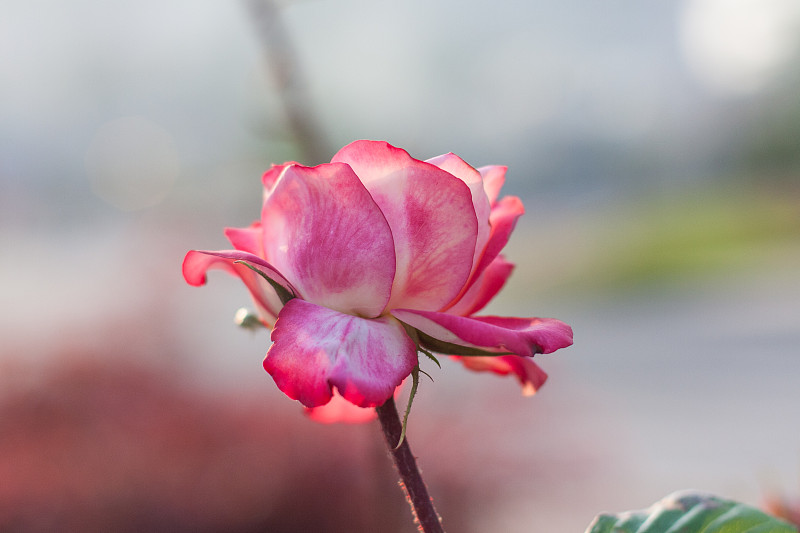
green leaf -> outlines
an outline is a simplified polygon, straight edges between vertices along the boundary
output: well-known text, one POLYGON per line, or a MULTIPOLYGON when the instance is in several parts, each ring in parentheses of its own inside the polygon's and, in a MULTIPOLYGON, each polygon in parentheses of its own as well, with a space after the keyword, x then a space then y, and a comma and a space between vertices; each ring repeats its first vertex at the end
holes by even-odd
POLYGON ((671 494, 647 509, 613 514, 603 513, 596 517, 585 533, 799 533, 797 528, 757 509, 737 502, 698 492, 682 491, 671 494))

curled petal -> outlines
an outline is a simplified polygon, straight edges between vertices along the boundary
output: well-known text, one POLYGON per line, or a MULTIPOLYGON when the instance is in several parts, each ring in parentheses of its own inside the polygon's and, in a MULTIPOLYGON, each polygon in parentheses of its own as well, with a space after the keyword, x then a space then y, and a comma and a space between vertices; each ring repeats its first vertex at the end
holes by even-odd
POLYGON ((316 407, 331 401, 334 387, 348 401, 360 407, 373 407, 383 404, 417 364, 416 347, 400 322, 390 316, 368 319, 345 314, 298 299, 293 299, 286 304, 281 311, 272 333, 273 342, 264 361, 264 367, 273 377, 278 387, 291 398, 298 400, 307 407, 316 407))
POLYGON ((483 182, 483 186, 491 206, 494 207, 505 180, 505 174, 508 168, 504 166, 491 165, 493 166, 485 166, 477 169, 481 175, 483 182))
POLYGON ((262 318, 268 324, 272 324, 283 305, 275 287, 290 294, 296 294, 294 287, 278 272, 268 263, 259 257, 249 253, 236 250, 210 251, 201 251, 191 250, 185 257, 182 268, 184 278, 190 285, 199 286, 206 284, 206 271, 214 268, 224 270, 241 278, 251 295, 262 318), (247 265, 259 270, 260 275, 247 265), (275 284, 272 287, 265 277, 275 284))
POLYGON ((311 168, 291 165, 284 169, 264 203, 262 217, 265 257, 297 287, 305 300, 343 312, 369 317, 379 316, 389 300, 395 269, 395 254, 391 231, 385 218, 367 190, 348 166, 343 164, 327 164, 311 168))
POLYGON ((385 142, 369 141, 357 141, 345 147, 334 156, 333 161, 347 163, 360 178, 384 214, 393 234, 397 263, 397 268, 388 309, 399 307, 438 310, 457 296, 469 278, 475 253, 478 224, 470 190, 463 181, 435 166, 412 158, 408 153, 385 142))
POLYGON ((469 316, 479 311, 486 306, 505 284, 515 266, 500 255, 493 260, 455 305, 448 309, 446 313, 462 316, 469 316))
POLYGON ((539 353, 549 353, 572 344, 572 330, 570 326, 556 319, 499 317, 490 316, 482 317, 461 317, 444 313, 398 309, 392 311, 392 315, 420 332, 422 342, 436 352, 460 355, 472 355, 496 353, 529 356, 539 353))
POLYGON ((206 269, 213 267, 220 267, 225 268, 222 263, 237 265, 245 263, 254 271, 278 286, 276 290, 282 289, 294 296, 301 296, 294 287, 277 269, 260 257, 247 252, 237 250, 203 251, 191 250, 185 258, 183 265, 183 274, 185 279, 190 285, 199 286, 206 283, 206 269))
POLYGON ((546 381, 548 376, 534 361, 529 358, 512 355, 504 356, 471 356, 465 357, 453 356, 453 359, 459 360, 467 368, 474 371, 482 372, 489 371, 504 376, 514 374, 522 387, 523 396, 533 396, 546 381))

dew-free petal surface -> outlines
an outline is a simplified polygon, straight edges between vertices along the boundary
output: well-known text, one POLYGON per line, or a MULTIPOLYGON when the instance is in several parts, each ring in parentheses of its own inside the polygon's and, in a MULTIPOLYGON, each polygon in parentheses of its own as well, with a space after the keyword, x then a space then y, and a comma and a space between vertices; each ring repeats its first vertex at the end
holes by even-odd
POLYGON ((556 319, 499 317, 490 316, 482 317, 463 317, 442 313, 403 309, 392 310, 392 315, 407 324, 433 338, 450 344, 497 353, 508 353, 524 356, 532 356, 537 353, 549 353, 572 344, 572 330, 570 326, 556 319))
POLYGON ((263 243, 263 233, 260 222, 256 222, 245 228, 230 227, 225 229, 224 233, 234 248, 238 250, 247 252, 263 258, 267 260, 264 256, 263 243))
POLYGON ((389 300, 395 271, 395 253, 391 230, 385 218, 367 190, 348 166, 341 164, 328 164, 315 167, 288 166, 281 174, 263 205, 262 218, 265 256, 298 288, 305 300, 343 312, 369 317, 379 316, 389 300))
POLYGON ((484 189, 491 205, 493 207, 497 201, 501 189, 505 181, 505 175, 507 170, 507 166, 492 165, 477 168, 482 177, 484 189))
POLYGON ((473 273, 479 261, 488 240, 490 232, 489 215, 491 210, 490 203, 485 190, 482 176, 479 172, 455 154, 449 153, 427 160, 427 162, 435 165, 462 180, 470 189, 478 226, 477 227, 476 246, 473 258, 473 273))
POLYGON ((259 257, 249 253, 238 250, 204 251, 193 250, 187 253, 183 263, 182 269, 185 280, 191 285, 200 286, 206 283, 208 269, 221 269, 241 278, 251 295, 263 319, 269 324, 273 323, 282 305, 280 300, 273 287, 257 273, 240 262, 244 261, 257 268, 268 277, 283 288, 289 293, 297 294, 295 288, 271 265, 259 257))
POLYGON ((343 398, 360 407, 374 407, 383 404, 410 373, 417 363, 416 347, 399 321, 388 315, 373 319, 363 318, 342 313, 298 299, 293 299, 286 304, 281 311, 272 333, 273 342, 264 361, 264 367, 273 377, 281 391, 309 407, 324 405, 331 399, 334 387, 343 398))
POLYGON ((433 165, 412 158, 406 151, 378 141, 357 141, 345 147, 334 156, 333 160, 348 164, 360 178, 384 214, 391 228, 396 252, 397 268, 390 302, 386 309, 398 307, 432 310, 438 310, 457 296, 468 279, 471 271, 478 232, 478 224, 470 189, 463 181, 433 165))
POLYGON ((462 316, 469 316, 479 311, 488 304, 491 300, 503 287, 514 269, 514 265, 500 255, 493 260, 483 271, 457 303, 448 309, 446 313, 462 316))

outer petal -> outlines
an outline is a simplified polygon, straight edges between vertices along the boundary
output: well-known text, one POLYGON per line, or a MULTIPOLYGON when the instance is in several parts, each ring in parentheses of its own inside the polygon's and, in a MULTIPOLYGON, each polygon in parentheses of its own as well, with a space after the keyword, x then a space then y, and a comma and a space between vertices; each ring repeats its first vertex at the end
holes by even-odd
POLYGON ((279 388, 291 398, 298 400, 308 408, 325 404, 331 399, 333 387, 347 400, 360 407, 375 407, 385 402, 417 363, 416 347, 400 322, 390 316, 368 319, 345 314, 298 299, 293 299, 287 303, 281 311, 272 333, 273 342, 264 361, 264 367, 273 377, 279 388))
POLYGON ((505 180, 505 174, 508 168, 504 166, 491 165, 493 166, 485 166, 477 169, 483 180, 483 186, 489 201, 493 208, 494 207, 505 180))
POLYGON ((473 273, 479 261, 490 234, 489 216, 491 208, 489 200, 485 191, 481 174, 455 154, 449 153, 427 160, 427 162, 437 166, 462 180, 470 189, 478 225, 475 250, 473 258, 473 273))
POLYGON ((471 192, 463 181, 433 165, 412 158, 408 153, 385 142, 357 141, 341 149, 332 160, 349 164, 365 185, 385 216, 393 232, 397 261, 397 270, 388 309, 398 307, 437 310, 455 298, 467 281, 471 271, 478 232, 478 225, 471 192))
MULTIPOLYGON (((242 271, 239 275, 248 286, 255 285, 260 288, 263 296, 255 299, 257 309, 263 320, 270 328, 283 304, 274 289, 263 279, 249 269, 243 270, 240 265, 234 265, 235 270, 242 271), (250 281, 255 275, 255 282, 250 281)), ((263 234, 260 222, 256 222, 245 228, 226 227, 224 233, 235 249, 253 254, 259 257, 264 257, 263 244, 263 234)))
POLYGON ((491 229, 491 233, 479 266, 478 273, 490 263, 498 256, 507 243, 519 217, 524 213, 524 207, 521 201, 518 197, 508 196, 503 198, 493 206, 490 216, 491 229))
POLYGON ((529 318, 512 318, 488 316, 484 317, 462 317, 441 313, 400 309, 392 311, 392 315, 430 338, 430 342, 423 340, 434 351, 448 353, 458 353, 450 350, 448 345, 479 350, 486 352, 530 356, 539 353, 549 353, 572 344, 572 330, 570 326, 556 319, 529 318))
POLYGON ((547 375, 532 359, 513 355, 506 356, 474 356, 462 357, 454 356, 453 359, 460 360, 467 369, 480 372, 488 371, 505 376, 513 373, 523 387, 523 396, 533 396, 547 380, 547 375))
POLYGON ((462 316, 469 316, 481 310, 499 291, 505 284, 514 269, 514 265, 507 260, 501 255, 494 259, 459 301, 452 307, 447 310, 446 313, 462 316))
POLYGON ((235 266, 246 263, 254 267, 265 276, 293 295, 299 296, 298 292, 290 282, 268 262, 261 258, 250 253, 237 250, 205 251, 191 250, 185 257, 183 265, 183 273, 185 280, 191 285, 200 286, 206 283, 206 269, 213 267, 220 267, 225 268, 220 262, 235 266))
POLYGON ((212 251, 199 251, 191 250, 185 257, 182 269, 185 280, 191 285, 200 286, 206 284, 206 274, 209 269, 215 268, 224 270, 241 278, 251 295, 263 320, 269 324, 273 323, 282 305, 275 291, 265 279, 242 263, 243 261, 257 268, 268 277, 291 294, 296 294, 294 287, 278 272, 269 264, 259 257, 239 250, 212 251))
POLYGON ((450 303, 450 307, 456 306, 461 300, 465 298, 467 293, 481 277, 484 271, 498 256, 507 243, 519 217, 524 213, 524 207, 520 199, 516 197, 510 196, 504 198, 493 206, 490 216, 491 232, 480 259, 469 281, 455 300, 450 303))
POLYGON ((372 317, 380 315, 389 300, 395 269, 395 254, 391 231, 385 218, 359 179, 346 164, 327 164, 311 168, 292 165, 286 166, 264 203, 262 215, 265 254, 280 272, 284 273, 303 295, 303 299, 343 312, 372 317))

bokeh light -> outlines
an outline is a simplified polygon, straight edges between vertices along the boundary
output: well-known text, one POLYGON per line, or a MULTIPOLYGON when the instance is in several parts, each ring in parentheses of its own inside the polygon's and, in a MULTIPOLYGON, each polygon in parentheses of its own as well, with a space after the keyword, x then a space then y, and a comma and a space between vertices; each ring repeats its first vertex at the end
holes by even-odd
POLYGON ((725 94, 744 94, 756 91, 768 86, 789 60, 797 59, 797 51, 800 40, 800 4, 792 0, 686 0, 681 18, 681 40, 688 64, 696 77, 710 89, 725 94))

